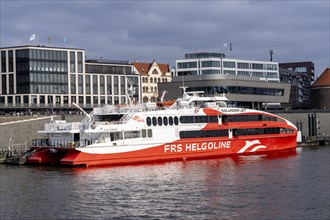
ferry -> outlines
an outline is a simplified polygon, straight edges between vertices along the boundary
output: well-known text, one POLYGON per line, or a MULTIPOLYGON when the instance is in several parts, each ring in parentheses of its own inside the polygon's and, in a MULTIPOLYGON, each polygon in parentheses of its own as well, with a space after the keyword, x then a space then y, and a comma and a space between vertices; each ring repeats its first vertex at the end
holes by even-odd
POLYGON ((80 122, 67 122, 63 120, 51 120, 40 133, 46 136, 46 141, 42 143, 38 142, 31 147, 31 154, 28 160, 28 164, 48 164, 85 167, 109 165, 120 165, 167 161, 180 161, 228 156, 263 154, 282 151, 295 151, 297 143, 298 130, 294 124, 279 116, 264 111, 244 108, 232 107, 227 106, 228 99, 223 95, 206 96, 201 92, 187 92, 184 88, 182 97, 165 105, 160 105, 156 103, 141 103, 124 107, 109 105, 96 108, 90 113, 85 112, 79 105, 72 103, 87 116, 80 122))

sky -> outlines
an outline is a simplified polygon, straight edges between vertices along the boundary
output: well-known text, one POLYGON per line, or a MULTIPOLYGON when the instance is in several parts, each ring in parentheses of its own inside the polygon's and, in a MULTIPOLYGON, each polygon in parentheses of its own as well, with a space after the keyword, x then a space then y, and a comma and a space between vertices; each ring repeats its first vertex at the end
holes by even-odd
POLYGON ((0 47, 7 47, 27 45, 39 45, 85 49, 87 59, 99 59, 147 62, 169 63, 171 67, 175 65, 176 60, 184 58, 184 53, 199 52, 222 52, 228 58, 265 61, 270 61, 270 50, 274 50, 273 61, 278 62, 295 62, 312 61, 315 65, 315 74, 320 75, 330 64, 330 0, 324 0, 193 0, 146 0, 142 1, 130 0, 0 0, 0 47), (30 42, 30 38, 34 33, 37 38, 30 42), (51 39, 50 45, 48 41, 49 35, 51 39), (232 50, 228 47, 232 42, 232 50))

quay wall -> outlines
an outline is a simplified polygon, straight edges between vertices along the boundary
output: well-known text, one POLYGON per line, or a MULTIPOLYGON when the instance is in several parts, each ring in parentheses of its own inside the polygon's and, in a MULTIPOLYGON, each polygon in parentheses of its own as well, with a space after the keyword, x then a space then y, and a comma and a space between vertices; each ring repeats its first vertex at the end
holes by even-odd
MULTIPOLYGON (((46 137, 36 132, 44 129, 44 124, 49 122, 52 116, 46 116, 48 117, 42 116, 0 116, 0 147, 7 149, 8 146, 13 146, 13 148, 18 147, 18 145, 22 147, 25 143, 29 149, 31 144, 34 139, 38 139, 46 137)), ((65 120, 69 122, 81 121, 85 117, 82 115, 65 115, 65 120)), ((62 116, 53 116, 53 120, 61 120, 62 116)))
POLYGON ((327 137, 329 140, 330 134, 330 111, 303 111, 305 112, 297 111, 291 111, 293 112, 282 113, 284 112, 278 113, 275 112, 275 114, 287 119, 297 126, 298 130, 302 131, 301 132, 303 141, 304 141, 311 138, 316 136, 321 137, 327 137))

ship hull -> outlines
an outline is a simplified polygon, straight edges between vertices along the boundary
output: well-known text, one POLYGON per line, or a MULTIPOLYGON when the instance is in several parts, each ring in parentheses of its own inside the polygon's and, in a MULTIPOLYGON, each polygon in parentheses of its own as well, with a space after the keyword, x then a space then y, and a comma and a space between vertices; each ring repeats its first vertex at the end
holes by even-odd
POLYGON ((54 164, 68 166, 86 166, 84 167, 111 165, 123 165, 144 163, 168 161, 182 161, 197 159, 203 159, 228 156, 264 154, 285 151, 294 151, 296 148, 296 133, 286 134, 271 135, 262 137, 254 135, 242 138, 239 137, 230 139, 226 138, 199 138, 181 139, 172 143, 160 144, 156 144, 153 146, 144 147, 136 146, 119 146, 115 147, 111 146, 95 147, 69 148, 60 148, 34 147, 34 153, 28 158, 28 164, 54 164))

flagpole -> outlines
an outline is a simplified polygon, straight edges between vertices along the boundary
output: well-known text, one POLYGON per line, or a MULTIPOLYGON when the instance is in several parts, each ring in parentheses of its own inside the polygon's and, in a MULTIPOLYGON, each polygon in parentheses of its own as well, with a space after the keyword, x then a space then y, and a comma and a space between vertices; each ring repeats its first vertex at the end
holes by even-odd
POLYGON ((67 47, 67 37, 66 35, 64 39, 65 45, 66 49, 67 47))

